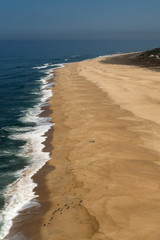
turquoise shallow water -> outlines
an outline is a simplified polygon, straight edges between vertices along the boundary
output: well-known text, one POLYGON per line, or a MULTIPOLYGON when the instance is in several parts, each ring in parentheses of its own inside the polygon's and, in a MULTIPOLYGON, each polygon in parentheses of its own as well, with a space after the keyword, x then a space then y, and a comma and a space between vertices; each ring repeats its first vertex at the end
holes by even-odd
MULTIPOLYGON (((99 56, 112 54, 120 52, 125 52, 138 51, 156 47, 159 47, 159 42, 153 41, 91 41, 87 41, 0 41, 0 239, 4 238, 12 224, 12 220, 21 208, 26 206, 34 197, 33 189, 35 185, 31 180, 31 176, 49 159, 49 155, 42 152, 44 137, 41 136, 52 126, 48 118, 39 118, 38 116, 41 111, 41 106, 43 106, 51 95, 50 85, 46 81, 54 76, 48 70, 63 66, 60 64, 71 62, 84 60, 99 56)), ((32 204, 39 204, 34 202, 32 204)))

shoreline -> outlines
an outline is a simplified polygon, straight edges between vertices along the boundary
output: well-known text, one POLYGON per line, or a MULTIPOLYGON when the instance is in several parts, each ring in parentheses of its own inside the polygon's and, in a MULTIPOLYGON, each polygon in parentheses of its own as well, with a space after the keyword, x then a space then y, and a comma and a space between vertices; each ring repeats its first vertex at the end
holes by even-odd
POLYGON ((159 74, 155 72, 139 68, 127 66, 107 65, 103 66, 94 59, 68 65, 64 68, 56 71, 56 80, 58 84, 55 89, 54 94, 54 102, 51 103, 54 110, 55 133, 52 143, 54 149, 50 164, 54 164, 56 170, 52 173, 47 174, 45 180, 50 192, 51 207, 45 215, 43 219, 45 227, 41 226, 41 239, 111 239, 127 239, 130 237, 137 239, 146 239, 146 233, 149 240, 153 238, 153 230, 155 239, 159 239, 159 232, 158 225, 159 218, 157 214, 160 196, 156 187, 159 181, 160 166, 155 162, 158 162, 160 157, 159 146, 159 121, 160 113, 155 102, 149 99, 144 95, 149 94, 153 97, 158 99, 159 94, 149 86, 154 86, 155 82, 158 84, 159 74), (137 100, 142 105, 144 112, 140 109, 137 100), (146 76, 148 81, 145 86, 146 76), (156 115, 152 110, 155 108, 156 115), (157 139, 154 134, 158 134, 157 139), (131 223, 127 223, 130 218, 131 223), (130 80, 131 77, 136 81, 130 80), (128 98, 131 93, 132 97, 128 98), (142 79, 139 83, 139 78, 142 79))
MULTIPOLYGON (((99 229, 103 225, 99 223, 102 222, 98 219, 102 217, 103 216, 95 217, 96 214, 93 208, 89 206, 89 202, 92 206, 93 202, 89 198, 87 201, 87 197, 90 198, 86 195, 88 194, 85 189, 82 185, 86 185, 85 184, 83 180, 82 182, 83 176, 79 175, 77 175, 82 180, 80 181, 76 181, 74 176, 72 173, 71 168, 72 170, 72 167, 77 174, 76 168, 83 168, 83 166, 79 163, 77 163, 81 165, 75 165, 70 159, 70 161, 65 164, 67 164, 67 168, 69 168, 68 173, 64 172, 67 170, 62 169, 61 168, 62 172, 66 174, 65 176, 67 180, 65 184, 64 180, 62 186, 64 187, 63 191, 62 196, 59 196, 59 195, 61 191, 56 189, 51 192, 51 185, 53 185, 53 181, 54 182, 56 177, 60 176, 58 171, 56 175, 55 171, 51 172, 53 169, 50 172, 50 166, 54 166, 54 162, 59 168, 61 164, 57 162, 58 157, 54 155, 54 160, 52 159, 54 154, 60 155, 63 159, 66 159, 68 154, 73 154, 73 153, 72 149, 68 146, 67 141, 70 141, 70 143, 75 145, 77 147, 81 147, 82 146, 77 143, 76 138, 81 139, 77 141, 83 141, 85 140, 79 137, 79 136, 75 138, 74 133, 73 133, 71 134, 67 128, 71 129, 71 133, 75 131, 72 130, 75 129, 76 123, 74 119, 73 123, 71 120, 72 126, 71 128, 70 123, 66 120, 64 113, 67 114, 67 118, 73 119, 68 115, 64 109, 63 104, 64 106, 64 99, 69 102, 69 107, 66 108, 71 111, 72 116, 75 120, 77 118, 76 117, 73 113, 73 109, 72 104, 75 105, 69 101, 68 97, 69 97, 68 93, 72 94, 73 95, 73 99, 76 98, 75 94, 71 91, 76 88, 76 92, 81 95, 85 98, 86 96, 82 94, 82 91, 85 91, 84 86, 90 86, 90 90, 91 88, 95 94, 96 95, 98 91, 97 101, 103 101, 98 99, 103 99, 105 103, 106 100, 106 106, 112 106, 118 117, 122 118, 126 117, 130 118, 128 123, 126 119, 123 123, 120 121, 115 123, 118 124, 128 124, 125 126, 129 126, 128 125, 131 121, 134 128, 138 125, 134 122, 140 121, 137 116, 135 118, 135 112, 131 112, 133 113, 131 114, 128 113, 128 109, 122 110, 123 112, 120 113, 118 109, 118 105, 114 105, 113 103, 115 99, 113 97, 111 101, 110 95, 106 94, 105 91, 101 91, 100 87, 101 88, 105 88, 103 87, 105 86, 97 84, 96 80, 92 80, 86 78, 85 71, 85 62, 88 64, 86 68, 92 68, 93 71, 93 69, 88 62, 95 62, 95 67, 97 63, 95 59, 91 59, 93 60, 87 60, 82 62, 67 64, 65 68, 66 69, 67 67, 67 73, 61 69, 56 70, 56 76, 54 80, 55 82, 56 80, 61 87, 60 89, 67 92, 66 98, 56 91, 59 91, 56 89, 54 89, 56 93, 55 94, 57 98, 54 103, 50 101, 50 108, 52 108, 52 119, 58 120, 57 123, 58 127, 55 126, 55 129, 58 134, 62 134, 62 132, 63 132, 65 136, 60 135, 60 139, 59 138, 59 135, 55 134, 53 137, 53 133, 50 133, 50 138, 47 140, 50 142, 45 143, 47 146, 51 141, 52 147, 52 149, 50 148, 51 153, 53 149, 53 146, 58 149, 58 141, 59 143, 61 138, 61 140, 63 140, 66 145, 66 150, 65 156, 61 156, 62 147, 61 143, 60 146, 61 150, 59 153, 59 150, 55 150, 51 154, 51 161, 50 159, 44 167, 36 174, 35 174, 33 178, 35 182, 39 181, 39 183, 36 189, 36 193, 39 193, 40 197, 38 199, 42 205, 42 207, 41 212, 46 213, 45 214, 42 220, 41 216, 38 217, 40 217, 42 221, 40 224, 39 219, 35 219, 34 228, 35 226, 38 230, 39 226, 41 230, 38 235, 34 238, 37 239, 47 239, 48 235, 49 234, 54 237, 58 239, 63 239, 62 235, 63 236, 65 236, 71 239, 75 239, 74 233, 70 237, 70 233, 62 230, 60 231, 62 232, 57 235, 56 234, 56 229, 60 229, 62 227, 66 227, 66 220, 67 222, 67 228, 70 229, 70 224, 72 223, 77 231, 78 231, 78 233, 80 229, 84 231, 84 236, 83 236, 79 233, 81 235, 76 239, 81 239, 85 237, 88 239, 90 239, 86 237, 96 237, 93 239, 103 239, 103 236, 99 235, 99 229), (70 212, 71 217, 75 220, 77 216, 77 211, 79 214, 78 216, 79 218, 81 215, 82 221, 88 219, 88 225, 84 224, 83 226, 78 225, 77 221, 76 223, 75 223, 71 221, 70 216, 69 217, 67 211, 71 211, 70 212), (66 79, 72 78, 72 82, 71 80, 67 87, 62 87, 63 83, 61 85, 59 81, 63 78, 62 77, 68 78, 66 79), (69 138, 66 142, 66 134, 72 135, 73 134, 74 138, 71 142, 69 138), (75 77, 73 77, 74 75, 79 78, 81 83, 76 86, 75 77), (68 184, 67 181, 69 181, 70 190, 68 189, 68 193, 66 196, 65 193, 66 189, 68 184), (61 215, 64 215, 65 223, 62 218, 61 223, 59 223, 59 217, 61 217, 61 215), (47 201, 47 197, 45 196, 49 196, 49 201, 47 201), (43 176, 41 180, 40 181, 40 176, 43 176), (74 87, 72 87, 71 83, 73 83, 74 87), (67 121, 67 125, 63 123, 67 121), (72 185, 74 182, 75 186, 73 187, 72 185), (53 108, 54 110, 54 118, 53 115, 53 108), (54 180, 51 180, 51 175, 54 180), (54 216, 55 220, 53 222, 53 218, 54 216), (47 203, 47 207, 44 207, 46 204, 47 203), (61 96, 62 100, 59 100, 61 96), (56 142, 56 136, 58 140, 56 142), (132 122, 131 118, 134 119, 132 122), (73 179, 68 179, 71 177, 73 179), (73 190, 74 188, 74 193, 71 189, 73 190), (57 226, 52 226, 55 224, 57 226), (84 77, 87 79, 84 80, 84 77), (72 90, 69 90, 70 87, 72 90), (72 162, 72 166, 71 164, 70 162, 72 162), (53 173, 55 176, 53 177, 53 173), (57 198, 59 199, 57 202, 57 198), (54 137, 55 139, 51 138, 54 137), (74 204, 71 203, 74 202, 74 204), (83 70, 81 69, 84 68, 83 70), (60 121, 60 126, 59 124, 60 121), (46 169, 48 168, 49 170, 46 169), (46 174, 43 173, 45 172, 46 174), (52 198, 54 197, 55 199, 52 198)), ((93 145, 97 142, 97 138, 95 141, 95 139, 91 134, 90 137, 87 142, 88 142, 93 145)), ((148 154, 154 158, 158 161, 159 154, 157 152, 155 153, 148 152, 148 154)), ((106 218, 107 223, 110 229, 109 231, 113 228, 112 223, 108 220, 110 219, 106 218)), ((110 124, 115 121, 115 116, 108 116, 112 119, 110 123, 106 122, 103 123, 105 124, 110 124)), ((89 92, 84 93, 88 95, 86 101, 88 101, 87 99, 89 99, 92 103, 90 106, 90 108, 93 104, 92 99, 91 100, 89 92)), ((129 136, 131 135, 131 140, 133 141, 135 132, 134 131, 131 133, 129 131, 129 136)), ((141 142, 142 135, 140 131, 139 135, 137 133, 136 137, 138 136, 139 142, 141 142)), ((29 225, 25 225, 24 231, 25 233, 25 228, 27 231, 28 226, 32 226, 33 222, 29 222, 29 225)), ((108 192, 110 187, 110 186, 114 184, 112 182, 110 183, 111 182, 107 183, 108 187, 107 186, 108 192)), ((89 115, 89 118, 86 119, 92 122, 94 118, 90 116, 89 115)), ((26 234, 28 240, 31 235, 30 235, 26 232, 26 234)), ((117 187, 115 183, 115 186, 111 186, 113 187, 113 192, 117 187)), ((149 143, 145 142, 145 147, 149 146, 149 143)), ((105 237, 111 237, 111 232, 109 235, 105 235, 105 237)), ((145 126, 150 126, 146 124, 150 124, 148 122, 146 123, 145 121, 145 126)), ((98 125, 93 122, 95 125, 95 130, 98 125)), ((82 101, 78 98, 81 103, 83 106, 83 101, 82 101)), ((83 121, 80 123, 84 124, 84 120, 80 120, 83 121)), ((31 231, 30 234, 34 234, 34 229, 32 233, 31 231)), ((59 183, 56 185, 60 186, 61 186, 62 183, 59 185, 59 183)), ((56 88, 60 87, 57 84, 56 88)), ((117 66, 117 71, 119 71, 119 69, 117 66)), ((54 99, 52 95, 51 100, 54 99)), ((83 155, 83 149, 81 149, 82 153, 83 155)), ((92 193, 94 197, 97 196, 92 193)), ((87 105, 88 103, 89 102, 84 103, 87 105)), ((108 107, 108 110, 110 110, 110 107, 108 107)), ((97 109, 93 110, 97 112, 97 109)), ((102 114, 101 110, 99 114, 102 114)), ((78 111, 77 114, 81 114, 78 111)), ((154 119, 155 122, 158 119, 154 119)), ((108 140, 106 139, 102 139, 106 141, 108 140)), ((92 149, 93 152, 96 149, 92 149)), ((158 149, 154 149, 155 152, 158 149)), ((102 212, 101 211, 100 208, 98 211, 102 212)), ((83 112, 83 107, 81 111, 83 112)), ((112 194, 114 193, 110 190, 112 194)), ((76 133, 79 134, 79 131, 76 133)), ((78 107, 80 107, 79 105, 78 103, 78 107)), ((99 104, 99 108, 101 108, 100 106, 99 104)), ((84 150, 85 148, 83 144, 84 150)), ((77 157, 77 153, 75 156, 77 157)), ((109 57, 113 57, 114 59, 114 56, 109 57)), ((126 68, 129 69, 130 67, 126 68)), ((113 130, 115 131, 114 127, 113 130)), ((78 118, 77 121, 79 121, 78 118)), ((86 131, 88 131, 87 128, 86 131)), ((84 133, 87 134, 87 132, 84 133)), ((21 226, 20 229, 22 229, 21 226)), ((88 74, 87 77, 89 76, 88 74)), ((135 109, 130 109, 133 110, 135 109)), ((97 150, 97 145, 96 148, 97 150)), ((149 152, 148 148, 147 149, 149 152)), ((141 153, 142 154, 143 150, 141 153)), ((99 200, 98 198, 97 201, 99 200)), ((136 238, 139 239, 141 238, 136 238)), ((150 239, 152 238, 147 238, 150 239)))
MULTIPOLYGON (((39 204, 39 206, 27 207, 26 209, 19 211, 18 215, 13 219, 13 224, 8 234, 4 239, 29 239, 33 238, 39 239, 39 233, 37 230, 35 233, 35 225, 38 230, 40 226, 40 219, 41 221, 43 215, 49 208, 49 203, 47 202, 46 201, 43 205, 43 194, 45 195, 49 194, 45 188, 44 178, 47 173, 54 170, 54 167, 48 165, 48 161, 43 165, 44 166, 37 171, 32 177, 33 182, 38 185, 33 189, 33 191, 36 197, 33 200, 41 203, 41 207, 39 204), (27 230, 30 229, 30 231, 27 230)), ((53 136, 54 126, 54 125, 42 136, 47 136, 44 142, 41 143, 44 145, 42 151, 51 154, 51 152, 53 148, 51 144, 50 143, 53 136)), ((50 108, 50 104, 49 103, 51 96, 44 105, 44 103, 41 108, 42 112, 38 115, 41 118, 49 118, 52 112, 50 108)), ((53 84, 51 88, 52 90, 54 87, 54 75, 53 74, 53 78, 48 80, 46 84, 53 84)))

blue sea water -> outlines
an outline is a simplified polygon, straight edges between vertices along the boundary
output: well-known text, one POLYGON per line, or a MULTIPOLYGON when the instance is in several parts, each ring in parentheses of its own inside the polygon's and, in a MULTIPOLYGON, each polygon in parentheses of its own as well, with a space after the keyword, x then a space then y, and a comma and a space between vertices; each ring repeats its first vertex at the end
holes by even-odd
MULTIPOLYGON (((32 175, 42 167, 49 158, 49 154, 42 152, 43 147, 44 135, 52 125, 49 118, 40 118, 41 108, 52 94, 48 80, 52 79, 53 75, 49 70, 62 66, 61 64, 88 59, 99 56, 126 52, 139 51, 159 47, 160 42, 156 41, 114 41, 96 40, 92 41, 88 40, 82 41, 65 40, 23 41, 17 40, 12 41, 6 40, 0 41, 0 239, 3 239, 8 232, 12 224, 12 219, 17 215, 19 211, 35 198, 33 190, 35 186, 31 179, 32 175)), ((35 202, 33 204, 39 204, 35 202)))

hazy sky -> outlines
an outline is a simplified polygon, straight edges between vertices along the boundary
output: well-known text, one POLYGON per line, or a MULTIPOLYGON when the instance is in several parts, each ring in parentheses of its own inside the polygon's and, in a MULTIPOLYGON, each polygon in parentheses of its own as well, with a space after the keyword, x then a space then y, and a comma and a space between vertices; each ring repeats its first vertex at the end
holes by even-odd
POLYGON ((160 0, 0 0, 0 39, 48 39, 160 39, 160 0))

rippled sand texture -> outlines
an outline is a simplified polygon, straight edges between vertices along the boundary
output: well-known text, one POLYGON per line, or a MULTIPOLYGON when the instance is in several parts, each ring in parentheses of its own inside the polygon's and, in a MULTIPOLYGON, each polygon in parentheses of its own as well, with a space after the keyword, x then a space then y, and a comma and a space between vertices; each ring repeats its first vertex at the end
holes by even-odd
POLYGON ((160 234, 160 121, 160 73, 140 68, 129 66, 114 65, 101 63, 101 58, 82 62, 69 64, 64 68, 56 70, 56 85, 53 90, 54 94, 51 100, 52 119, 55 124, 52 143, 54 147, 49 164, 55 166, 55 170, 47 174, 45 178, 47 187, 50 193, 47 197, 51 204, 50 209, 44 216, 41 231, 41 239, 48 240, 85 240, 89 239, 96 240, 160 240, 160 234))

